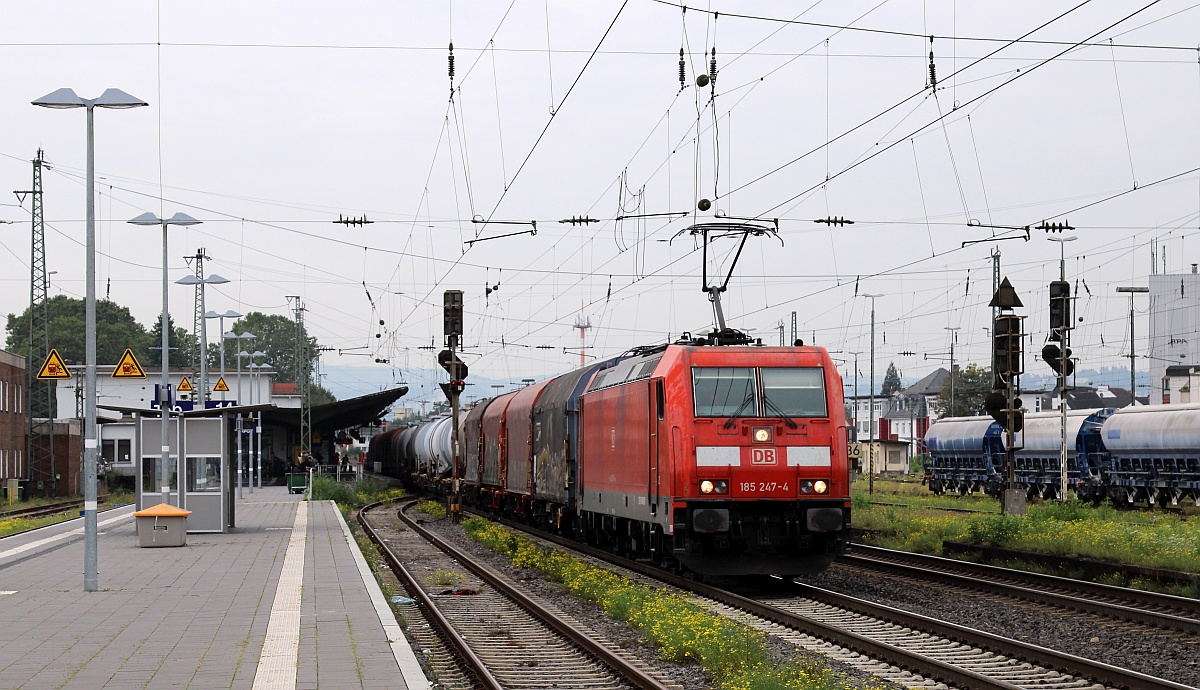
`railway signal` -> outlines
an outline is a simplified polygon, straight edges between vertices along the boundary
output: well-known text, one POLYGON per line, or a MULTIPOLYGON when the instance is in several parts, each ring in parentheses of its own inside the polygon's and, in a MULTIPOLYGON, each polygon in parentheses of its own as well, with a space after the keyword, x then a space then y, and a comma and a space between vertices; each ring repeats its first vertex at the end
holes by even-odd
POLYGON ((463 335, 463 292, 459 290, 445 290, 444 295, 444 331, 447 341, 447 346, 452 350, 457 347, 458 339, 463 335))
POLYGON ((459 427, 459 397, 465 389, 465 379, 468 373, 468 367, 455 353, 463 332, 463 292, 459 290, 445 290, 444 295, 444 332, 447 348, 438 354, 438 363, 449 373, 450 381, 444 384, 439 384, 451 404, 452 414, 452 433, 451 438, 454 469, 454 480, 448 508, 453 520, 457 522, 461 512, 460 478, 459 471, 460 458, 459 427))
POLYGON ((1055 280, 1049 284, 1049 292, 1050 302, 1049 306, 1050 316, 1050 341, 1062 341, 1065 331, 1071 328, 1071 310, 1070 306, 1071 294, 1070 283, 1064 280, 1055 280))
POLYGON ((1008 279, 1004 278, 989 305, 998 310, 993 322, 993 391, 985 399, 984 408, 1005 430, 1005 465, 1007 480, 1002 502, 1002 513, 1012 515, 1023 515, 1025 511, 1025 494, 1016 487, 1014 452, 1018 447, 1015 435, 1023 429, 1023 414, 1021 399, 1014 397, 1019 389, 1019 377, 1023 370, 1022 361, 1022 317, 1014 314, 1012 309, 1024 306, 1008 279))

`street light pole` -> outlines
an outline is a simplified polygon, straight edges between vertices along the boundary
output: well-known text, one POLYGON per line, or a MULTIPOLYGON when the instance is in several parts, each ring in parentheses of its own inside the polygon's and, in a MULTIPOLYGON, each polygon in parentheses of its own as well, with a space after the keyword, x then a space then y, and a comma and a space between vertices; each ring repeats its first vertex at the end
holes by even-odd
POLYGON ((161 368, 158 400, 161 423, 161 468, 162 476, 160 487, 164 502, 170 504, 169 466, 170 462, 170 447, 169 424, 170 407, 169 402, 169 337, 170 331, 168 301, 168 226, 172 225, 187 226, 196 225, 201 222, 184 213, 177 213, 168 219, 159 218, 153 212, 146 212, 127 222, 142 226, 161 225, 163 237, 162 302, 162 312, 160 318, 161 342, 161 368))
MULTIPOLYGON (((236 431, 238 440, 237 461, 238 468, 237 470, 238 476, 237 480, 238 498, 241 499, 243 495, 242 491, 243 483, 244 461, 243 416, 239 411, 236 421, 236 431)), ((239 349, 237 356, 238 402, 239 407, 243 404, 242 393, 241 362, 243 357, 250 358, 250 353, 239 349)), ((244 332, 233 337, 239 340, 250 340, 256 338, 254 334, 244 332)))
MULTIPOLYGON (((223 381, 225 374, 225 354, 224 343, 226 334, 223 324, 225 318, 239 318, 244 315, 232 310, 228 310, 224 313, 219 314, 214 311, 208 311, 204 312, 204 319, 215 318, 219 319, 219 329, 221 333, 221 337, 219 353, 220 361, 220 376, 223 381)), ((221 391, 221 399, 226 400, 226 391, 221 391)))
POLYGON ((106 89, 97 99, 82 99, 71 88, 61 88, 31 103, 34 105, 55 109, 86 108, 86 282, 85 307, 85 401, 83 470, 84 476, 84 591, 98 591, 97 514, 97 459, 99 448, 96 418, 96 299, 95 284, 96 274, 94 135, 93 116, 94 108, 126 109, 149 105, 147 103, 115 88, 106 89))
POLYGON ((874 408, 875 382, 875 298, 882 296, 881 292, 876 294, 865 294, 861 295, 871 299, 870 363, 869 416, 869 442, 868 457, 869 461, 868 482, 869 494, 873 494, 873 479, 875 471, 874 456, 875 427, 874 408))
POLYGON ((1130 391, 1131 399, 1129 404, 1132 408, 1136 403, 1135 372, 1135 332, 1134 327, 1135 323, 1134 319, 1135 315, 1134 298, 1134 293, 1148 293, 1150 288, 1143 286, 1118 286, 1115 290, 1119 293, 1128 293, 1130 306, 1130 351, 1129 355, 1130 363, 1129 367, 1130 371, 1130 391))
MULTIPOLYGON (((205 314, 205 287, 210 284, 224 284, 231 281, 216 274, 212 274, 202 279, 189 274, 176 281, 176 284, 191 286, 200 285, 200 308, 201 314, 205 314)), ((202 410, 208 398, 207 365, 207 342, 206 331, 206 325, 200 329, 200 346, 201 350, 200 361, 200 383, 199 387, 201 406, 202 410)))
MULTIPOLYGON (((262 409, 257 412, 256 431, 256 450, 257 480, 258 488, 262 489, 262 432, 263 428, 262 415, 262 409)), ((264 370, 270 370, 271 366, 264 362, 258 366, 258 381, 257 386, 261 387, 264 370)), ((263 402, 261 388, 256 388, 258 396, 256 401, 263 402)), ((270 402, 270 380, 268 377, 267 381, 268 393, 266 402, 270 402)), ((257 350, 253 355, 265 357, 267 354, 257 350)))

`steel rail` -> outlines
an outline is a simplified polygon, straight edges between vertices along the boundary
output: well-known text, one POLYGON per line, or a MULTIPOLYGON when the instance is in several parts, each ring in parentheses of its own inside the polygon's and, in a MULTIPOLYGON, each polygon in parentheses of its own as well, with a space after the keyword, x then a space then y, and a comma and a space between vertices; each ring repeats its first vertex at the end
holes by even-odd
POLYGON ((357 520, 370 540, 375 544, 387 561, 392 570, 402 581, 406 589, 413 595, 426 618, 432 623, 439 635, 458 657, 469 677, 473 677, 477 685, 488 690, 503 690, 503 687, 454 626, 442 613, 421 585, 383 541, 365 517, 365 513, 371 509, 383 506, 386 502, 376 502, 363 507, 357 514, 357 520))
MULTIPOLYGON (((1019 687, 890 645, 858 635, 750 598, 675 575, 649 565, 620 558, 609 552, 591 547, 502 518, 501 523, 534 534, 543 539, 618 565, 793 628, 956 687, 977 690, 1019 687)), ((1012 639, 798 583, 792 583, 803 595, 817 601, 865 615, 890 621, 976 647, 991 650, 1009 657, 1127 690, 1197 690, 1190 686, 1012 639)))
POLYGON ((1200 600, 1042 574, 919 554, 855 545, 853 553, 839 557, 838 562, 879 571, 892 572, 926 581, 935 580, 956 586, 999 593, 1009 597, 1132 621, 1162 628, 1169 628, 1200 634, 1200 617, 1194 618, 1105 601, 1114 599, 1143 606, 1154 606, 1163 609, 1182 610, 1200 614, 1200 600), (1068 591, 1069 595, 1052 590, 1068 591))
POLYGON ((480 563, 473 557, 425 529, 403 513, 414 504, 409 502, 398 511, 399 518, 412 530, 426 539, 470 570, 496 590, 517 604, 527 612, 605 664, 617 674, 637 687, 646 690, 670 690, 668 686, 634 666, 594 638, 546 610, 531 598, 511 585, 488 567, 480 563))
POLYGON ((66 512, 80 507, 84 504, 82 499, 68 501, 5 511, 0 512, 0 519, 7 519, 17 517, 38 517, 66 512))

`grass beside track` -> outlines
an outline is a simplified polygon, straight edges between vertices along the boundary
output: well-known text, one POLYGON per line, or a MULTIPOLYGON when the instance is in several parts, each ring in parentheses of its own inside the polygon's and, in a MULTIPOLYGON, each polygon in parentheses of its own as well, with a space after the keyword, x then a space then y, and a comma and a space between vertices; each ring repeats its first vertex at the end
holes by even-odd
POLYGON ((344 516, 350 517, 354 511, 370 503, 395 499, 404 496, 404 490, 397 487, 388 487, 385 483, 372 479, 366 479, 349 482, 338 482, 323 474, 315 474, 312 479, 311 500, 332 500, 336 502, 344 516))
MULTIPOLYGON (((792 688, 811 690, 838 690, 863 687, 832 671, 815 657, 800 661, 775 661, 766 648, 764 633, 725 617, 708 612, 682 597, 639 584, 605 569, 593 566, 560 550, 541 546, 514 532, 482 518, 468 518, 462 524, 468 535, 485 546, 512 559, 514 566, 535 569, 551 580, 563 584, 572 596, 598 604, 611 617, 628 623, 656 645, 664 658, 674 661, 692 660, 700 664, 711 676, 718 687, 728 690, 762 690, 792 688)), ((866 686, 872 690, 880 690, 885 686, 866 686)))
POLYGON ((937 510, 954 497, 915 494, 920 485, 876 480, 874 494, 868 496, 860 481, 853 495, 853 526, 874 532, 865 541, 877 546, 941 556, 943 541, 959 541, 979 545, 998 546, 1056 555, 1089 557, 1117 563, 1200 573, 1200 531, 1194 521, 1173 513, 1120 511, 1108 506, 1095 507, 1078 501, 1031 503, 1024 517, 999 515, 997 500, 989 497, 963 496, 955 507, 978 509, 988 503, 994 512, 974 514, 937 510), (911 507, 873 505, 871 501, 904 503, 911 507))
MULTIPOLYGON (((15 517, 0 519, 0 537, 7 536, 58 523, 79 517, 79 508, 73 508, 57 514, 37 517, 15 517)), ((9 505, 4 501, 5 509, 27 508, 58 503, 71 499, 73 497, 57 497, 55 498, 36 498, 29 501, 19 502, 9 505)), ((101 506, 102 508, 121 505, 132 502, 133 498, 131 494, 125 493, 111 493, 101 506)))

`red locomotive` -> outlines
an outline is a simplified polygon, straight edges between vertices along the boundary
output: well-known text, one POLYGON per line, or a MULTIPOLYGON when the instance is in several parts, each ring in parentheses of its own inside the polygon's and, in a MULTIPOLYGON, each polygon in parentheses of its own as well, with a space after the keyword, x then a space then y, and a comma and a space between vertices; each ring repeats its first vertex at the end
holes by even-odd
MULTIPOLYGON (((777 227, 754 220, 723 219, 679 231, 700 238, 704 252, 702 286, 713 304, 716 328, 703 339, 686 335, 673 345, 642 348, 497 398, 480 402, 461 420, 459 467, 436 463, 443 442, 435 437, 414 445, 415 431, 398 431, 375 437, 369 452, 394 475, 427 486, 444 487, 451 476, 463 478, 466 501, 552 528, 622 553, 703 574, 807 574, 822 571, 847 548, 850 511, 848 440, 840 377, 824 347, 753 347, 749 336, 726 325, 720 302, 742 248, 750 237, 778 236, 777 227), (707 271, 709 241, 731 238, 740 241, 722 284, 710 284, 707 271)), ((450 436, 450 424, 443 423, 432 433, 450 436)))
MULTIPOLYGON (((818 347, 713 347, 688 344, 649 348, 577 370, 513 393, 479 403, 462 418, 460 471, 467 501, 559 530, 621 552, 708 574, 801 574, 819 572, 847 547, 850 518, 849 469, 841 380, 826 350, 818 347)), ((390 473, 438 486, 454 474, 422 460, 405 437, 413 431, 396 430, 376 438, 371 447, 372 459, 384 462, 390 473)), ((436 431, 448 435, 450 424, 443 424, 436 431)))

